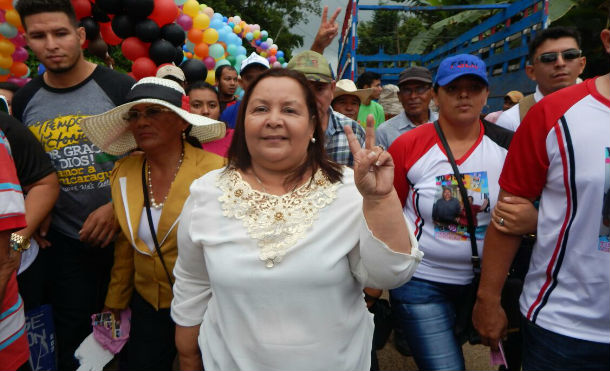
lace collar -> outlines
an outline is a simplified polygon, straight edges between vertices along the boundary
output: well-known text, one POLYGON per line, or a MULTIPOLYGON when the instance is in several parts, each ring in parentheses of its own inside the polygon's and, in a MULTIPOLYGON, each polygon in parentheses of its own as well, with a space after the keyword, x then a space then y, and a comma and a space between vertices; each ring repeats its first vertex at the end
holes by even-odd
POLYGON ((271 268, 280 262, 288 249, 296 244, 301 239, 317 218, 320 209, 330 204, 336 197, 336 193, 339 183, 331 183, 326 177, 321 170, 316 171, 313 182, 307 182, 289 193, 279 196, 265 193, 252 189, 248 183, 243 179, 237 170, 231 169, 220 174, 216 181, 217 185, 224 193, 219 197, 222 207, 224 216, 242 220, 250 237, 256 240, 260 249, 259 258, 266 263, 266 267, 271 268))

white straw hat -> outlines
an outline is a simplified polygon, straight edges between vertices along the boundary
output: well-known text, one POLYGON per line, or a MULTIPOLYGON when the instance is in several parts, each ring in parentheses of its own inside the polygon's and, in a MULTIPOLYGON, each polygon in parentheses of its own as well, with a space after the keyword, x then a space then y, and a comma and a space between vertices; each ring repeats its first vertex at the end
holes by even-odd
POLYGON ((197 139, 202 143, 225 137, 226 125, 222 122, 211 119, 207 117, 190 113, 180 108, 182 103, 182 98, 185 94, 183 89, 176 81, 154 77, 146 77, 138 81, 127 95, 126 99, 128 102, 102 114, 88 117, 82 119, 80 125, 83 131, 90 141, 105 152, 112 155, 122 155, 137 147, 134 136, 128 128, 130 124, 122 118, 133 106, 144 103, 156 104, 170 109, 187 122, 192 125, 189 134, 197 139))
POLYGON ((345 95, 352 95, 356 96, 361 100, 361 104, 365 104, 368 100, 373 92, 373 88, 362 89, 358 89, 353 81, 348 79, 344 79, 337 81, 335 90, 333 100, 340 96, 345 95))

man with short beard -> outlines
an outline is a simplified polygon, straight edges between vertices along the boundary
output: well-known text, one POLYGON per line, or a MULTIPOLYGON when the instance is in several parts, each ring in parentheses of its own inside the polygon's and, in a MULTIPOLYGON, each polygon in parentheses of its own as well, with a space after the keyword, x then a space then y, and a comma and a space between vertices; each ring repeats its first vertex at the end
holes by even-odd
POLYGON ((43 259, 49 270, 40 280, 50 285, 59 356, 58 370, 76 369, 73 352, 91 331, 90 315, 101 309, 112 263, 112 248, 99 248, 110 245, 116 233, 113 210, 110 200, 110 175, 115 160, 104 154, 84 136, 78 123, 83 117, 102 113, 122 103, 133 82, 133 78, 84 60, 82 46, 86 40, 84 28, 79 26, 70 0, 20 0, 16 6, 21 18, 28 46, 46 68, 44 74, 35 78, 14 95, 13 114, 33 132, 55 165, 61 187, 60 196, 53 210, 50 229, 41 231, 46 240, 41 243, 43 259))

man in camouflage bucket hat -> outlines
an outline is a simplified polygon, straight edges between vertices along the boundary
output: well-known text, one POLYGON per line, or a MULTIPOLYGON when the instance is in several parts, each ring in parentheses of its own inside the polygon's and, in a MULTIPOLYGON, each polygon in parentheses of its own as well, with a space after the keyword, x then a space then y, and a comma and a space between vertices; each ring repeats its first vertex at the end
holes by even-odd
POLYGON ((330 158, 334 161, 341 164, 352 167, 353 165, 353 157, 351 153, 343 127, 349 125, 363 147, 364 143, 365 135, 364 129, 355 121, 335 111, 331 107, 331 103, 333 99, 335 87, 335 82, 328 61, 320 54, 316 52, 308 50, 300 53, 293 57, 288 64, 287 68, 303 73, 309 81, 312 90, 316 98, 318 110, 320 116, 322 128, 325 132, 325 148, 330 158))

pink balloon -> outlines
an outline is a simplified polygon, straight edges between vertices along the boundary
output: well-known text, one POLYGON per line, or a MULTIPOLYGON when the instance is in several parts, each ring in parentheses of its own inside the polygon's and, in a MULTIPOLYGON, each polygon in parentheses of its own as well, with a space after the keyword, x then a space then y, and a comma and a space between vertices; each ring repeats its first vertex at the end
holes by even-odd
POLYGON ((20 46, 18 47, 17 47, 12 55, 13 60, 17 62, 24 62, 26 61, 28 57, 28 53, 26 49, 20 46))
POLYGON ((18 34, 18 35, 14 37, 11 39, 9 40, 17 47, 23 47, 26 45, 26 41, 23 35, 24 34, 18 34))
POLYGON ((0 23, 2 23, 6 22, 5 15, 5 10, 0 10, 0 23))
POLYGON ((273 64, 277 60, 275 56, 271 56, 267 58, 270 64, 273 64))
POLYGON ((176 23, 182 27, 185 31, 187 31, 191 29, 193 25, 193 19, 187 15, 186 14, 182 14, 176 19, 176 23))
POLYGON ((277 61, 273 63, 272 66, 274 68, 278 68, 282 67, 282 64, 279 62, 277 61))
POLYGON ((23 78, 11 77, 7 79, 7 82, 16 84, 17 85, 21 87, 31 80, 31 78, 23 78))
POLYGON ((208 70, 212 70, 215 66, 216 63, 214 58, 210 56, 207 57, 203 59, 203 61, 206 66, 206 67, 208 70))

